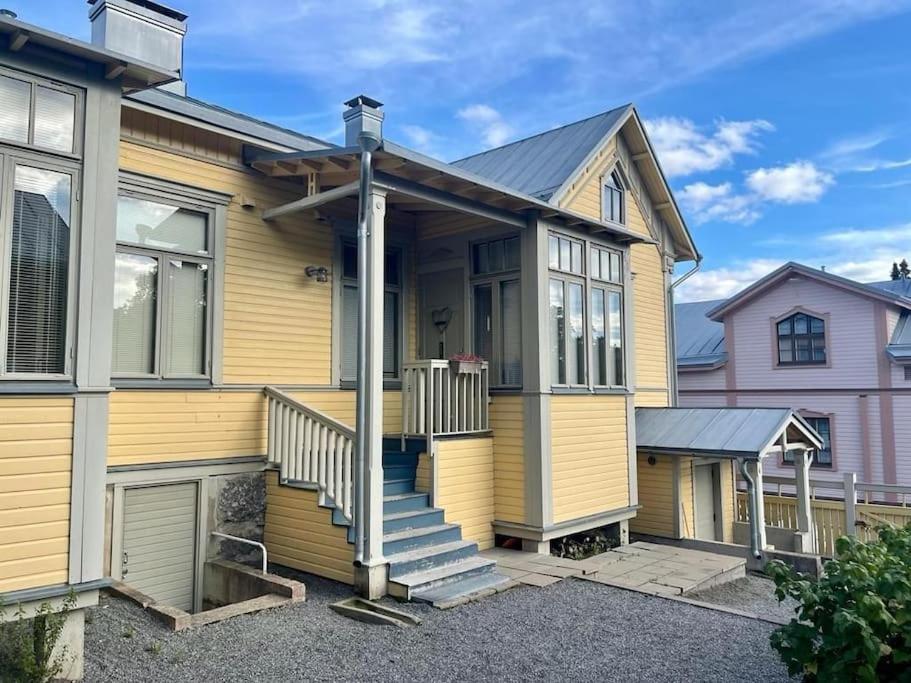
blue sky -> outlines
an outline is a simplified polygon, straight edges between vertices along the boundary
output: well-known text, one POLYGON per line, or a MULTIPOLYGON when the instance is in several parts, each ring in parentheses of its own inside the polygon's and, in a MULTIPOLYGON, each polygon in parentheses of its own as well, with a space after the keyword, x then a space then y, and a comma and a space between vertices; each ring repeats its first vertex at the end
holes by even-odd
MULTIPOLYGON (((911 254, 911 0, 768 0, 764 2, 562 2, 395 0, 328 2, 324 0, 169 0, 191 16, 185 58, 189 94, 325 139, 340 141, 342 101, 362 91, 385 102, 387 136, 446 161, 634 101, 646 120, 667 174, 704 258, 703 270, 681 288, 681 300, 727 296, 785 261, 796 260, 864 281, 886 278, 892 261, 911 254)), ((26 21, 88 40, 87 5, 79 0, 0 0, 26 21)))

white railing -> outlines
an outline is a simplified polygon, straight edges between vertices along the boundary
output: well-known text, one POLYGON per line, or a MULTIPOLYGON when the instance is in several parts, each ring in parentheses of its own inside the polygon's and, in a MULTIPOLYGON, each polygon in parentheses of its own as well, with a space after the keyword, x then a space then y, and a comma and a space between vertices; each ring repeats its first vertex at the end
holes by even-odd
POLYGON ((352 428, 272 387, 265 387, 264 391, 268 401, 268 433, 267 462, 279 465, 281 481, 296 481, 315 486, 319 494, 319 504, 326 505, 331 501, 349 523, 353 523, 353 457, 355 433, 352 428))
POLYGON ((436 436, 477 433, 489 430, 489 368, 486 362, 477 363, 477 371, 455 372, 447 360, 421 360, 403 364, 402 405, 403 436, 423 436, 431 439, 436 436))
POLYGON ((267 574, 268 560, 268 553, 266 547, 263 543, 224 533, 215 531, 210 534, 214 536, 253 546, 257 548, 261 551, 261 570, 263 574, 267 574))

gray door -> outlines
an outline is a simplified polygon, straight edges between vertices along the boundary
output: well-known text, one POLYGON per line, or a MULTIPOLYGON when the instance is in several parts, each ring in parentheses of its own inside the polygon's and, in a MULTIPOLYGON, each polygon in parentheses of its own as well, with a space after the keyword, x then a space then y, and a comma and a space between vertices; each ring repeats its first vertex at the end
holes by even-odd
POLYGON ((158 602, 190 612, 193 612, 197 537, 197 483, 181 483, 128 489, 124 490, 122 580, 158 602))
POLYGON ((715 465, 695 465, 694 477, 695 499, 696 538, 704 540, 716 540, 716 501, 717 493, 714 473, 715 465))
POLYGON ((420 303, 420 343, 419 354, 423 359, 447 358, 454 354, 465 351, 464 334, 465 319, 464 314, 464 276, 461 267, 422 275, 419 281, 420 303), (438 319, 449 316, 449 323, 442 335, 434 322, 435 312, 438 319))

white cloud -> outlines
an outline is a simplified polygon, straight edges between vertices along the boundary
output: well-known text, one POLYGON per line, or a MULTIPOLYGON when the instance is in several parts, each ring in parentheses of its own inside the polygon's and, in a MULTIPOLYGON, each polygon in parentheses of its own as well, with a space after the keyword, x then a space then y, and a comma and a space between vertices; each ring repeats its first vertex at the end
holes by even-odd
POLYGON ((758 219, 761 215, 755 206, 754 198, 748 195, 734 193, 731 183, 726 182, 718 185, 711 185, 700 181, 686 186, 676 195, 683 207, 693 214, 694 220, 698 225, 713 220, 735 223, 748 224, 758 219))
POLYGON ((703 270, 696 273, 679 287, 675 292, 675 301, 679 302, 698 301, 727 298, 731 296, 782 265, 786 261, 774 259, 756 259, 751 261, 740 262, 728 267, 703 270))
POLYGON ((745 185, 761 199, 784 204, 809 203, 816 202, 835 181, 831 173, 820 170, 810 161, 796 161, 784 166, 771 168, 760 168, 748 173, 745 185))
POLYGON ((837 172, 869 173, 899 169, 911 166, 911 158, 886 159, 870 154, 876 149, 894 137, 888 131, 878 129, 867 133, 841 139, 833 143, 818 156, 824 161, 826 166, 837 172))
POLYGON ((474 104, 458 110, 457 117, 468 123, 475 129, 479 131, 486 146, 491 147, 496 147, 505 143, 513 133, 513 129, 496 109, 486 104, 474 104))
POLYGON ((425 154, 432 155, 435 145, 439 142, 440 137, 428 129, 418 125, 405 125, 400 127, 408 139, 410 144, 417 150, 425 154))
POLYGON ((735 155, 754 154, 758 146, 758 135, 775 129, 770 122, 761 119, 742 121, 718 121, 711 133, 704 133, 691 119, 666 117, 646 121, 646 126, 664 170, 669 177, 689 175, 693 173, 710 171, 730 165, 735 155))

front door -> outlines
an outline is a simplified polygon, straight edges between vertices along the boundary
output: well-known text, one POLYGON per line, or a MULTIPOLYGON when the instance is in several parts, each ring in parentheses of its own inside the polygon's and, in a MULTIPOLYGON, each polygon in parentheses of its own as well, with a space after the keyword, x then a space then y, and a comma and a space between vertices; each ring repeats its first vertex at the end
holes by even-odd
POLYGON ((696 537, 702 540, 718 540, 716 529, 716 523, 718 511, 717 502, 719 490, 718 485, 718 464, 701 464, 694 467, 694 478, 696 537))
POLYGON ((460 267, 421 275, 419 283, 421 314, 419 355, 425 359, 447 359, 453 355, 465 351, 464 336, 464 273, 460 267))

